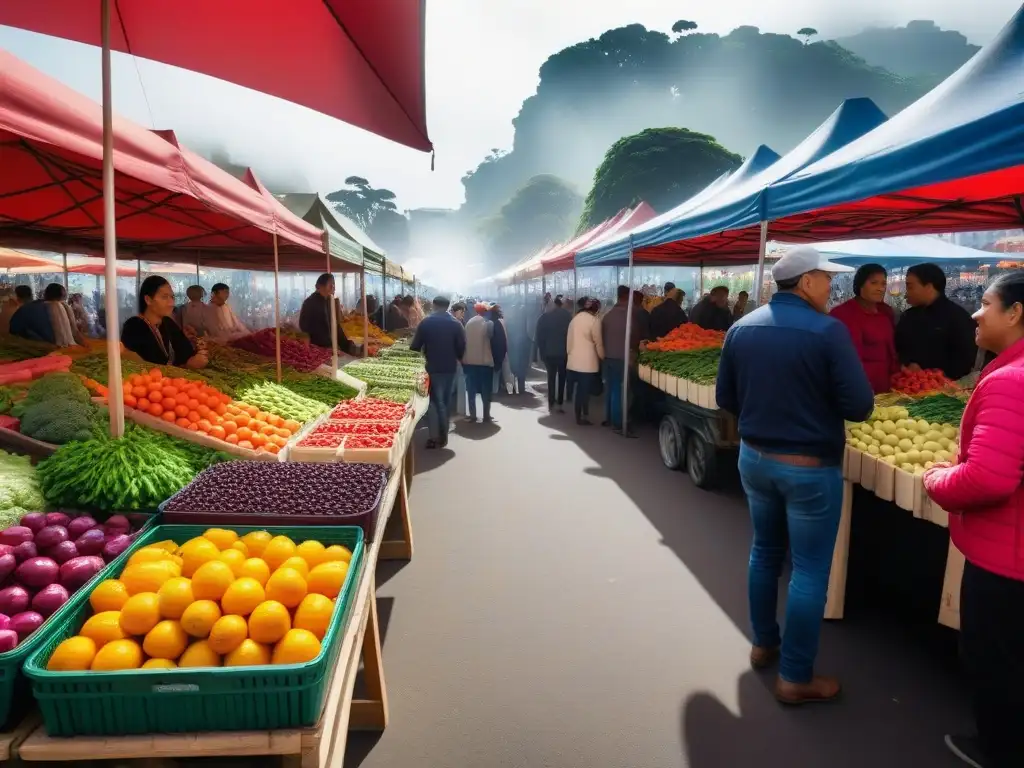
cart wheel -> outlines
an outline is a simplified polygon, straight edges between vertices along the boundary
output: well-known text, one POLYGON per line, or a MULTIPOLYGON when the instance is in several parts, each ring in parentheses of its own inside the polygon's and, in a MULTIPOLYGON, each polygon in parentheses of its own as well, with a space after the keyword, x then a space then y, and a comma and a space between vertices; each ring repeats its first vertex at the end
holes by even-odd
POLYGON ((669 470, 677 470, 681 468, 685 461, 686 446, 685 433, 676 418, 670 415, 665 415, 662 419, 659 426, 659 448, 661 457, 664 464, 669 470))
POLYGON ((686 464, 687 472, 693 482, 698 488, 707 489, 715 485, 717 470, 717 455, 715 447, 708 442, 705 438, 695 432, 690 432, 688 437, 686 453, 686 464))

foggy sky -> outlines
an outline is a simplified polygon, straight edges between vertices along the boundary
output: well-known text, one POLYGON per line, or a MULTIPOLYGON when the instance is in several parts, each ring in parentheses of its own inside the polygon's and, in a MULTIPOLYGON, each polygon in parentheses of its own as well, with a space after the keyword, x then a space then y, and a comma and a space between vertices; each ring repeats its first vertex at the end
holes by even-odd
MULTIPOLYGON (((766 31, 794 34, 799 27, 814 26, 825 39, 853 33, 868 25, 902 25, 912 19, 933 19, 943 28, 961 30, 975 44, 986 44, 1018 8, 1018 0, 977 0, 967 3, 944 0, 795 0, 772 6, 760 0, 719 0, 713 3, 679 3, 666 0, 483 0, 427 0, 427 58, 428 129, 436 148, 436 171, 430 172, 430 156, 405 148, 309 110, 211 78, 153 62, 114 53, 114 110, 144 125, 176 131, 183 142, 195 148, 223 148, 235 163, 252 165, 270 183, 300 191, 330 191, 341 186, 346 176, 356 174, 396 191, 400 208, 457 207, 464 198, 460 178, 492 149, 512 146, 512 122, 523 100, 535 91, 539 66, 552 53, 614 27, 636 22, 667 32, 679 17, 697 21, 702 31, 726 33, 738 25, 754 25, 766 31)), ((99 52, 94 48, 0 26, 0 46, 91 97, 100 98, 99 52)))

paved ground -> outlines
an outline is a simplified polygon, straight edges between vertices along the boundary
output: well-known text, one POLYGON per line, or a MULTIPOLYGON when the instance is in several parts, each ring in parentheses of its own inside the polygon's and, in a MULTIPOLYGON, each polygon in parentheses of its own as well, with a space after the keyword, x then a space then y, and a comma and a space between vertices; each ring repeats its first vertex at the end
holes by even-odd
POLYGON ((958 766, 941 745, 944 730, 968 722, 950 638, 929 626, 906 626, 864 611, 825 629, 819 669, 842 676, 846 697, 839 703, 795 710, 779 707, 769 693, 771 679, 747 668, 745 569, 750 532, 743 499, 734 491, 715 495, 695 489, 684 475, 663 469, 651 427, 629 442, 598 427, 576 428, 568 415, 548 416, 536 397, 495 406, 496 427, 460 425, 447 452, 421 452, 412 497, 417 557, 402 567, 381 566, 379 591, 392 724, 382 736, 351 735, 346 765, 373 768, 873 768, 958 766))

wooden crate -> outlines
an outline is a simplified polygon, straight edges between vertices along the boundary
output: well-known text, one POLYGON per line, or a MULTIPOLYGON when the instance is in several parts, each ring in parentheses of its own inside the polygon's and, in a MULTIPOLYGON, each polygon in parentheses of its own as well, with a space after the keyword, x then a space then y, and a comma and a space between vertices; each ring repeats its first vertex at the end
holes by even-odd
POLYGON ((876 463, 875 483, 874 492, 877 497, 886 501, 893 502, 895 495, 895 479, 896 467, 878 459, 876 463))
POLYGON ((861 466, 860 485, 867 490, 874 491, 877 472, 877 459, 873 454, 867 453, 863 453, 861 461, 861 466))
POLYGON ((921 517, 923 487, 920 477, 897 468, 895 474, 895 488, 894 503, 902 509, 912 512, 915 517, 921 517))
POLYGON ((943 586, 943 591, 938 616, 938 623, 959 630, 960 626, 960 590, 965 562, 964 556, 950 540, 943 586))

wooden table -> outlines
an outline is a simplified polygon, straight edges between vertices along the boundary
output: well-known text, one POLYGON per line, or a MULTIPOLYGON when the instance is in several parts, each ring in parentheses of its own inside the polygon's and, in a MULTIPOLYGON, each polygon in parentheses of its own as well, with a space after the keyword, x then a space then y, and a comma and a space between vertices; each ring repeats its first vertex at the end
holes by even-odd
MULTIPOLYGON (((50 738, 41 725, 17 742, 12 738, 7 745, 23 761, 128 760, 279 755, 290 768, 333 768, 343 764, 348 730, 384 730, 390 717, 383 666, 375 589, 375 570, 379 560, 412 559, 413 543, 408 491, 413 465, 410 428, 401 461, 393 469, 384 495, 373 541, 368 543, 337 665, 333 671, 320 720, 315 727, 251 732, 212 732, 115 737, 50 738), (368 698, 353 699, 354 685, 361 665, 368 698), (392 514, 397 514, 395 527, 401 536, 397 539, 385 540, 392 514)), ((414 422, 426 414, 426 398, 414 398, 414 422)))
MULTIPOLYGON (((853 501, 853 486, 857 484, 912 514, 916 518, 923 519, 941 527, 948 528, 948 512, 932 502, 925 493, 920 476, 911 476, 867 454, 847 446, 843 466, 844 485, 841 517, 832 562, 825 613, 825 618, 832 620, 843 619, 845 598, 853 501)), ((950 540, 942 594, 937 617, 938 623, 958 630, 960 626, 959 615, 959 593, 964 565, 964 557, 950 540)))

